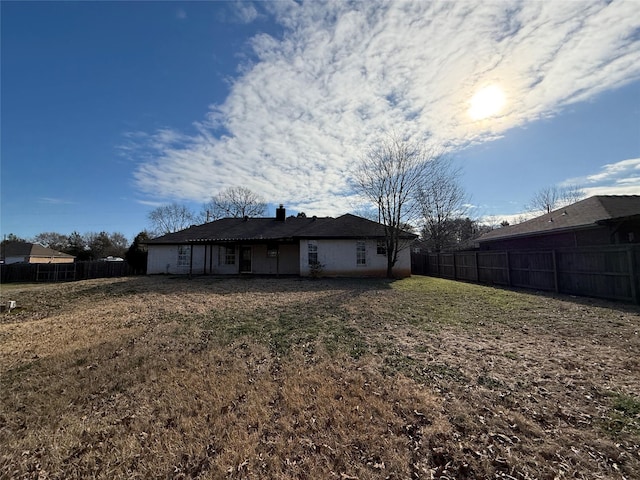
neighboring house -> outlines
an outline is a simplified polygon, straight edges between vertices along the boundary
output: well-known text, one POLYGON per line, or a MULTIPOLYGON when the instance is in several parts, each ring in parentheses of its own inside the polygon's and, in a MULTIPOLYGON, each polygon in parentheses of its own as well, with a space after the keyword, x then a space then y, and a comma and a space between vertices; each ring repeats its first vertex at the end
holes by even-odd
MULTIPOLYGON (((336 218, 302 217, 286 217, 285 209, 281 206, 276 211, 276 218, 226 218, 190 228, 147 241, 148 251, 147 273, 192 274, 278 274, 308 276, 319 274, 325 276, 386 276, 386 261, 384 225, 360 217, 348 214, 336 218)), ((409 245, 417 236, 413 234, 404 231, 401 238, 408 245, 399 254, 397 262, 393 270, 395 277, 409 276, 411 272, 410 251, 409 245)))
POLYGON ((411 253, 414 254, 428 254, 430 250, 428 245, 427 242, 421 239, 417 239, 412 243, 411 248, 411 253))
POLYGON ((483 235, 477 241, 481 250, 524 250, 529 249, 598 246, 617 244, 640 243, 640 195, 628 195, 626 196, 594 196, 516 225, 499 228, 483 235))
POLYGON ((2 244, 0 258, 1 261, 6 264, 21 263, 74 263, 75 257, 71 255, 56 251, 38 244, 23 242, 7 242, 2 244))

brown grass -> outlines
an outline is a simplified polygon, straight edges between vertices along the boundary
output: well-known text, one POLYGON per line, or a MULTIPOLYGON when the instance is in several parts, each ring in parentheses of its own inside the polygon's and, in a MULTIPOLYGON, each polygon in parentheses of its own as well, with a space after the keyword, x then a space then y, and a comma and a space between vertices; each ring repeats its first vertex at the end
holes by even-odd
POLYGON ((640 478, 640 315, 636 307, 590 300, 504 290, 422 277, 393 282, 378 280, 331 280, 147 277, 41 285, 3 285, 0 303, 16 299, 20 308, 0 315, 0 478, 307 478, 311 479, 452 478, 560 479, 565 478, 640 478))

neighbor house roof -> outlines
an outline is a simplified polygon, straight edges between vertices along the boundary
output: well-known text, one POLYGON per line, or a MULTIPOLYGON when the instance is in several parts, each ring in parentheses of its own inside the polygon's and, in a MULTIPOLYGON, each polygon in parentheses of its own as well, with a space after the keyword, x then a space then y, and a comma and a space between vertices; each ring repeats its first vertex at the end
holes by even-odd
POLYGON ((7 242, 2 245, 1 254, 2 258, 19 257, 55 258, 75 258, 74 256, 51 249, 38 244, 13 241, 15 242, 7 242))
MULTIPOLYGON (((284 221, 271 218, 227 218, 191 227, 181 231, 169 234, 147 241, 148 244, 169 244, 211 242, 263 241, 276 241, 292 239, 312 238, 316 239, 345 238, 383 238, 385 234, 383 225, 351 214, 346 214, 337 218, 327 217, 288 217, 284 221)), ((403 232, 401 237, 409 239, 416 238, 414 234, 403 232)))
POLYGON ((494 240, 562 232, 571 230, 591 228, 596 227, 600 224, 633 217, 640 216, 640 195, 626 195, 624 196, 593 196, 583 200, 540 216, 515 225, 500 228, 487 233, 478 238, 477 242, 481 243, 494 240))

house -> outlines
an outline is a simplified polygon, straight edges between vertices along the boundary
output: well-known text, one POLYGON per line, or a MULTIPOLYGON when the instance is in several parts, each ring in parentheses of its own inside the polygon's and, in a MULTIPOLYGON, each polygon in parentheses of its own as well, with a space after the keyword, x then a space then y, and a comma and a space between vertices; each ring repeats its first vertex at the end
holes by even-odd
POLYGON ((480 250, 498 250, 502 251, 534 249, 550 249, 570 247, 600 246, 618 244, 640 243, 640 195, 610 196, 600 195, 591 197, 516 225, 503 227, 487 233, 477 239, 480 250))
MULTIPOLYGON (((286 217, 286 210, 280 205, 274 218, 226 218, 196 226, 147 241, 148 251, 147 274, 245 274, 349 276, 386 276, 387 260, 385 248, 384 225, 348 213, 337 218, 325 217, 286 217)), ((399 254, 398 259, 393 271, 397 277, 409 276, 411 272, 410 252, 409 245, 417 237, 413 233, 403 232, 400 239, 407 244, 399 254)))
POLYGON ((2 243, 0 258, 3 264, 22 263, 74 263, 75 257, 43 246, 39 244, 15 241, 2 243))

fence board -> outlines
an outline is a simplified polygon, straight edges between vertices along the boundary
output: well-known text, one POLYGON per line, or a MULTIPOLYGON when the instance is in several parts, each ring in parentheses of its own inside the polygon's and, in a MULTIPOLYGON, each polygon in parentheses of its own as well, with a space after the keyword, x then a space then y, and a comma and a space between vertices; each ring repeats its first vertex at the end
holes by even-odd
POLYGON ((475 252, 460 252, 455 255, 456 263, 456 278, 468 279, 472 281, 477 281, 477 268, 476 257, 475 252))
POLYGON ((504 285, 509 285, 509 278, 506 252, 478 252, 478 271, 479 281, 482 283, 504 285))
POLYGON ((5 265, 0 265, 0 279, 1 283, 23 282, 49 282, 70 281, 88 279, 116 277, 127 276, 133 274, 130 266, 125 262, 88 261, 62 264, 24 264, 20 263, 5 265))
POLYGON ((514 251, 482 251, 445 253, 421 255, 421 260, 415 259, 414 263, 422 265, 421 271, 417 273, 480 283, 510 286, 603 298, 638 303, 640 294, 639 276, 640 262, 640 244, 548 250, 514 251))

